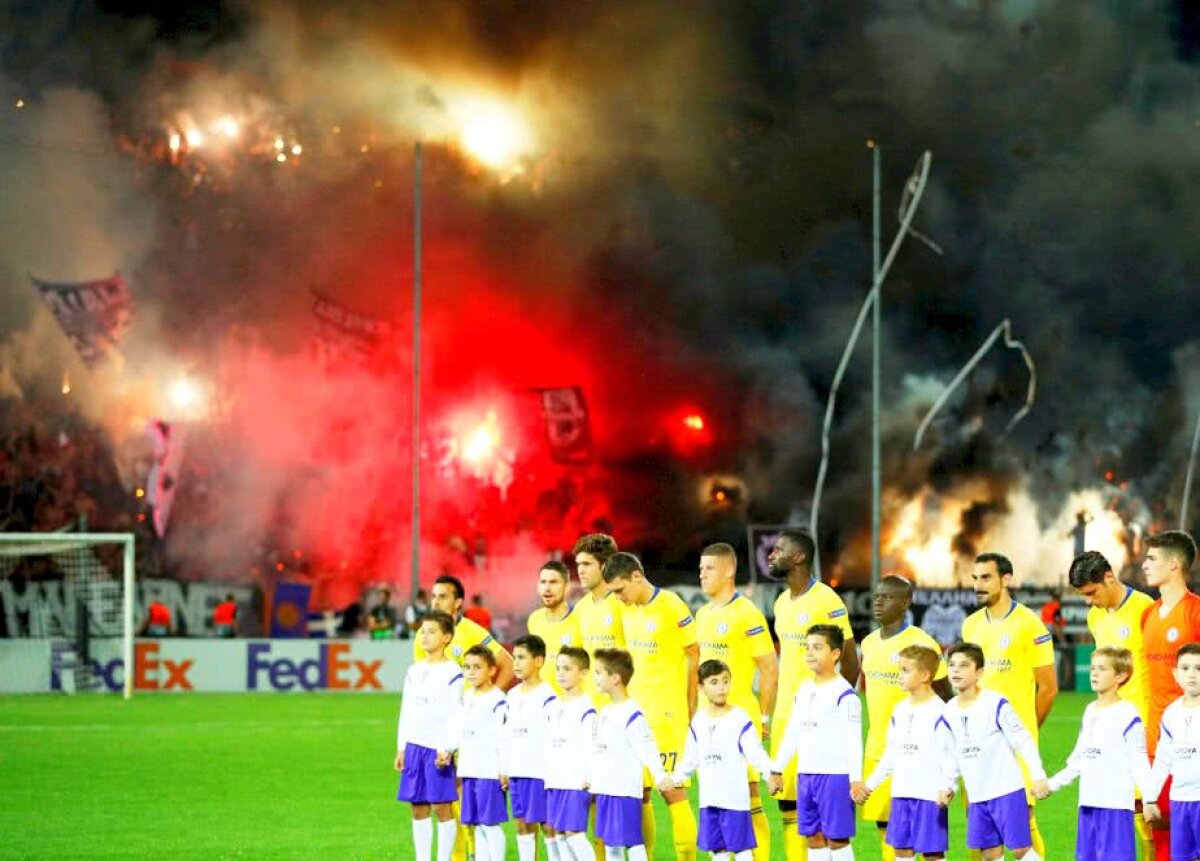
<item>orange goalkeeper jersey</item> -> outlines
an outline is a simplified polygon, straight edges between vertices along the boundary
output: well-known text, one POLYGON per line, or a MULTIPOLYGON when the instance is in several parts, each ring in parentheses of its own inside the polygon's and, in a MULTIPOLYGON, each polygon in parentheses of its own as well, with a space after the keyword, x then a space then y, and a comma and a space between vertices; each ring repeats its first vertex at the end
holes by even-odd
POLYGON ((1188 591, 1164 618, 1160 615, 1161 599, 1146 609, 1142 617, 1143 645, 1147 661, 1150 698, 1149 718, 1146 731, 1148 752, 1153 756, 1159 735, 1161 717, 1167 706, 1183 694, 1172 674, 1177 653, 1183 645, 1200 641, 1200 597, 1188 591))

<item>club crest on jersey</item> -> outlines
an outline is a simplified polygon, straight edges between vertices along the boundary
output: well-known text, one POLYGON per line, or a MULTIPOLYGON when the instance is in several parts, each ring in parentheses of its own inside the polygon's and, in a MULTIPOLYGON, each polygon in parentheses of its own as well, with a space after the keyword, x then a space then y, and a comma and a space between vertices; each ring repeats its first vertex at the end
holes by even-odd
POLYGON ((716 629, 718 634, 723 635, 727 634, 729 630, 728 624, 724 622, 718 624, 716 629))
POLYGON ((560 639, 561 644, 565 646, 570 645, 572 639, 570 634, 563 634, 560 639))
POLYGON ((647 632, 653 632, 656 630, 657 626, 656 622, 652 621, 647 621, 646 628, 647 632))
POLYGON ((607 626, 611 626, 614 620, 612 614, 608 614, 604 616, 603 622, 607 626))
POLYGON ((998 644, 1001 649, 1007 649, 1011 644, 1011 637, 1006 634, 999 638, 998 644))
POLYGON ((1131 628, 1127 625, 1123 625, 1118 632, 1118 637, 1121 639, 1126 639, 1130 636, 1131 632, 1131 628))
POLYGON ((808 622, 810 617, 808 613, 800 613, 797 617, 797 624, 803 625, 808 622))
POLYGON ((1175 642, 1179 637, 1179 632, 1177 628, 1173 627, 1168 629, 1166 634, 1166 638, 1168 642, 1175 642))
POLYGON ((463 655, 464 651, 461 645, 456 645, 451 647, 451 653, 457 657, 461 657, 463 655))
POLYGON ((900 656, 898 652, 891 653, 890 659, 893 664, 898 664, 899 658, 900 656))

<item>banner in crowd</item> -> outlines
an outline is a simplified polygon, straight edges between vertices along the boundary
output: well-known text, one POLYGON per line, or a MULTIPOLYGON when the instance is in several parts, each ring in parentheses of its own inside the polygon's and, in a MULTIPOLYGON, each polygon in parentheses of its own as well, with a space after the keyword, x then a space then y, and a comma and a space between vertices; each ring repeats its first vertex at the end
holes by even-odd
MULTIPOLYGON (((134 651, 134 688, 142 692, 398 692, 412 660, 411 642, 356 640, 329 642, 313 641, 164 639, 136 641, 134 651)), ((36 693, 83 690, 116 693, 123 691, 125 671, 121 639, 93 640, 89 659, 83 664, 67 640, 44 639, 0 640, 0 693, 36 693)))
POLYGON ((185 430, 181 425, 160 420, 151 420, 147 425, 147 433, 153 445, 153 462, 147 481, 147 502, 152 508, 152 520, 156 535, 161 538, 165 535, 178 484, 180 472, 182 467, 185 430))
POLYGON ((270 619, 270 636, 274 638, 300 638, 307 637, 309 632, 309 604, 312 588, 310 584, 286 581, 275 583, 271 604, 270 619))
POLYGON ((582 387, 577 386, 567 387, 536 389, 540 398, 546 435, 552 458, 559 463, 583 463, 591 459, 592 445, 589 413, 582 387))
POLYGON ((338 368, 367 365, 378 356, 382 348, 391 342, 396 329, 392 322, 353 311, 334 301, 315 293, 311 312, 315 321, 314 346, 318 359, 326 368, 338 368))
POLYGON ((45 302, 87 366, 95 367, 118 353, 120 342, 133 320, 134 306, 128 287, 119 274, 110 278, 68 283, 43 281, 31 275, 31 279, 41 298, 45 302))

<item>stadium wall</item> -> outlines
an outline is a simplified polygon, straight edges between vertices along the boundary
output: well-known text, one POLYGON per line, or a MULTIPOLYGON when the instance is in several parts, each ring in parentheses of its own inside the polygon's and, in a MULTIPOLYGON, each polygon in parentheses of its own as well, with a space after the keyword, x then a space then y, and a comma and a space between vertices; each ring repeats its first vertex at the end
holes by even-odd
MULTIPOLYGON (((135 689, 139 692, 399 692, 412 658, 412 644, 404 641, 371 641, 269 640, 139 639, 135 645, 135 689)), ((44 693, 74 690, 77 678, 75 653, 71 642, 55 639, 0 639, 0 693, 44 693)), ((96 692, 121 693, 125 670, 119 638, 92 640, 89 677, 96 692)))

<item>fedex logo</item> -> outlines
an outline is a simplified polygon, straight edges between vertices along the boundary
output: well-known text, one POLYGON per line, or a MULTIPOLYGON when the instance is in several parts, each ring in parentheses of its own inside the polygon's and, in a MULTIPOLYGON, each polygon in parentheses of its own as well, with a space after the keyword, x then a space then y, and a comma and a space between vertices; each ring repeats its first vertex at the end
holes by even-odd
POLYGON ((307 691, 322 689, 343 690, 383 690, 378 674, 384 661, 347 659, 351 646, 345 643, 321 644, 315 658, 297 661, 281 657, 272 659, 272 645, 268 643, 251 643, 247 649, 247 690, 267 689, 288 691, 298 687, 307 691))
MULTIPOLYGON (((192 690, 193 686, 189 674, 195 660, 188 659, 176 661, 159 657, 160 645, 156 642, 142 642, 134 645, 134 687, 138 690, 192 690)), ((117 658, 109 661, 88 660, 91 677, 110 692, 118 692, 123 689, 125 668, 123 659, 117 658)), ((63 689, 62 678, 64 670, 72 671, 79 665, 73 649, 69 644, 56 644, 51 654, 51 690, 58 691, 63 689)))

